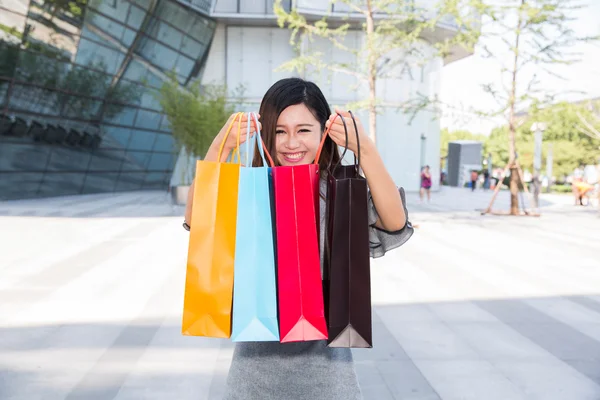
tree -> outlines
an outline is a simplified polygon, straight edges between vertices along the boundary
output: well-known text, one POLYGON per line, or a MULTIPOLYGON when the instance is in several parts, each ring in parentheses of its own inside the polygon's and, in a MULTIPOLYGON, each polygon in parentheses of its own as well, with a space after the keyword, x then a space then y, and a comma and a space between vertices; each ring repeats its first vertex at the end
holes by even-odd
MULTIPOLYGON (((285 11, 281 4, 281 0, 277 0, 274 8, 280 27, 287 27, 292 30, 291 43, 296 46, 299 56, 283 65, 282 68, 302 72, 309 66, 334 73, 346 74, 354 78, 354 90, 364 85, 368 88, 368 100, 353 104, 354 108, 367 108, 369 117, 369 132, 371 139, 376 140, 376 118, 379 108, 386 105, 377 100, 377 81, 381 79, 402 77, 410 63, 425 63, 428 59, 447 55, 450 48, 457 44, 471 49, 479 37, 479 11, 482 7, 480 0, 441 0, 433 10, 426 3, 412 0, 331 0, 331 9, 337 4, 344 4, 351 12, 331 14, 317 20, 310 20, 296 10, 285 11), (315 37, 326 39, 337 49, 349 54, 354 62, 323 62, 323 54, 316 48, 309 49, 302 45, 312 41, 315 37), (457 32, 451 38, 441 39, 434 39, 434 32, 441 19, 452 17, 456 20, 457 32), (361 32, 364 37, 363 47, 355 48, 345 42, 346 35, 351 29, 361 32), (434 50, 430 55, 423 51, 426 40, 434 50)), ((433 100, 419 93, 414 99, 394 106, 407 112, 415 112, 430 104, 433 100)))
POLYGON ((508 166, 511 171, 510 189, 511 193, 511 202, 510 215, 519 215, 518 185, 517 148, 516 144, 518 125, 517 110, 526 108, 533 103, 546 104, 553 99, 554 94, 540 88, 539 72, 543 71, 554 74, 548 67, 557 64, 568 65, 579 61, 578 55, 571 52, 570 48, 580 42, 585 42, 597 39, 590 37, 578 37, 571 28, 573 20, 570 16, 573 11, 583 7, 572 0, 502 0, 495 3, 488 11, 492 25, 489 36, 497 40, 505 51, 483 47, 488 57, 496 59, 500 65, 503 78, 503 83, 501 88, 489 83, 483 89, 495 98, 500 107, 492 114, 506 116, 508 124, 508 166), (527 84, 524 84, 528 73, 532 76, 527 84))
MULTIPOLYGON (((536 122, 543 122, 547 125, 544 135, 544 142, 553 144, 553 173, 560 178, 570 175, 576 167, 582 164, 591 164, 595 163, 600 152, 600 138, 593 137, 593 131, 600 131, 600 123, 592 103, 586 102, 582 104, 562 102, 551 106, 541 107, 536 103, 532 104, 528 113, 525 117, 520 118, 515 131, 515 146, 521 165, 530 167, 533 163, 534 141, 531 125, 536 122), (583 120, 590 127, 584 127, 583 120)), ((492 154, 492 160, 495 165, 507 165, 510 158, 507 138, 509 130, 508 124, 493 130, 484 143, 485 151, 492 154)))
POLYGON ((168 119, 171 128, 172 134, 179 146, 186 148, 187 152, 197 157, 205 154, 216 135, 235 109, 235 105, 227 103, 227 90, 225 86, 219 85, 209 85, 202 87, 198 81, 193 83, 187 88, 181 87, 175 74, 171 73, 168 80, 163 83, 158 96, 160 104, 168 119))

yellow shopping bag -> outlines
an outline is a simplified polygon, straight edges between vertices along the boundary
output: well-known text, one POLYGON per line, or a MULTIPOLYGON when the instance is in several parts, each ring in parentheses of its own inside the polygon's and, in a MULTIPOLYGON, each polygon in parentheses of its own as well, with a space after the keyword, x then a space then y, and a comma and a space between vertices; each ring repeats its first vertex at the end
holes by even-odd
MULTIPOLYGON (((231 325, 237 209, 238 197, 238 187, 240 163, 220 163, 221 155, 226 141, 236 120, 241 122, 243 113, 237 113, 229 127, 220 147, 218 162, 197 161, 186 277, 182 330, 183 335, 229 338, 231 334, 231 325)), ((239 152, 240 128, 237 133, 238 143, 235 150, 240 161, 239 152)))

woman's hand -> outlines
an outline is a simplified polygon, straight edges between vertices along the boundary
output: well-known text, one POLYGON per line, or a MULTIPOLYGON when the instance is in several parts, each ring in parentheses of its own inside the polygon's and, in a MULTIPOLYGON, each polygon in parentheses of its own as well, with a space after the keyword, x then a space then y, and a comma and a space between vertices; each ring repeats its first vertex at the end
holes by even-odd
MULTIPOLYGON (((256 128, 254 118, 248 119, 248 113, 243 113, 242 117, 235 118, 237 113, 235 113, 230 116, 228 120, 214 139, 208 152, 205 158, 206 161, 218 161, 222 162, 226 160, 230 152, 238 146, 238 131, 240 135, 239 142, 240 145, 246 142, 248 138, 247 129, 249 123, 250 125, 250 137, 252 137, 256 131, 256 128), (220 160, 217 160, 220 147, 223 141, 224 139, 225 141, 220 160), (233 122, 233 125, 229 134, 225 139, 229 127, 233 122)), ((259 120, 258 124, 258 128, 261 129, 261 124, 259 120)), ((256 112, 257 118, 261 116, 256 112)))
MULTIPOLYGON (((250 131, 250 137, 252 137, 256 131, 254 118, 252 117, 250 123, 248 120, 248 113, 243 113, 240 121, 239 116, 234 123, 235 117, 237 113, 233 113, 223 127, 214 139, 203 161, 221 162, 225 162, 229 154, 238 144, 237 140, 238 130, 240 133, 239 145, 243 144, 248 138, 247 128, 249 123, 251 124, 250 131), (220 148, 229 127, 233 123, 233 125, 224 145, 220 161, 218 158, 220 148)), ((193 180, 188 195, 185 213, 185 220, 190 226, 191 222, 192 209, 194 192, 195 180, 193 180)), ((259 129, 262 127, 259 121, 259 129)), ((258 119, 260 115, 256 113, 258 119)))
MULTIPOLYGON (((256 131, 255 122, 253 116, 249 122, 248 113, 244 113, 240 118, 235 118, 236 114, 235 113, 230 116, 228 120, 217 135, 214 140, 220 146, 230 126, 233 122, 233 126, 228 136, 227 136, 224 148, 224 152, 228 153, 236 147, 238 143, 237 139, 238 131, 240 135, 239 144, 243 144, 248 139, 247 134, 247 128, 250 123, 250 137, 252 137, 256 131)), ((256 113, 258 119, 261 116, 256 113)), ((262 127, 259 121, 259 129, 262 127)))
MULTIPOLYGON (((358 147, 356 131, 350 113, 346 111, 335 109, 335 113, 331 115, 326 124, 326 130, 331 126, 331 130, 329 131, 329 135, 336 144, 342 147, 347 147, 351 151, 356 154, 358 153, 358 147), (343 118, 347 128, 348 134, 348 142, 346 146, 346 136, 342 119, 343 118), (341 115, 336 118, 337 114, 341 115)), ((372 148, 373 144, 371 140, 366 134, 359 118, 355 114, 354 116, 359 138, 361 155, 372 148)))

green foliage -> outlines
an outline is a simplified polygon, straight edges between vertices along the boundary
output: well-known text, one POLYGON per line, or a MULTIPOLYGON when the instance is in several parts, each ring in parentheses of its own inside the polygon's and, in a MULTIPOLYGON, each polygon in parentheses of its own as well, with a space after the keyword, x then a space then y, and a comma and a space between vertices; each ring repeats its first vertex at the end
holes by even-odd
POLYGON ((551 191, 554 193, 566 193, 571 194, 573 191, 573 187, 572 189, 571 185, 552 185, 551 187, 551 191))
MULTIPOLYGON (((590 130, 600 131, 600 121, 593 113, 594 107, 589 104, 580 104, 560 103, 550 107, 540 108, 538 104, 533 105, 529 114, 516 129, 516 145, 519 162, 523 168, 533 170, 534 144, 534 135, 530 128, 534 122, 543 122, 547 125, 543 135, 543 147, 542 156, 545 161, 547 156, 548 144, 552 143, 553 153, 553 175, 559 178, 570 175, 577 166, 581 165, 595 164, 600 156, 600 136, 592 138, 590 130), (584 122, 590 125, 590 129, 585 127, 584 122)), ((442 130, 441 139, 441 153, 446 154, 448 141, 463 139, 483 140, 484 144, 483 148, 484 154, 492 154, 492 165, 504 167, 509 161, 508 142, 508 126, 502 126, 494 129, 488 137, 473 134, 465 131, 449 132, 442 130)))
POLYGON ((159 92, 159 101, 169 121, 173 136, 179 145, 185 147, 188 152, 196 156, 203 156, 208 150, 214 138, 226 122, 235 109, 235 105, 227 103, 227 90, 225 86, 211 85, 203 87, 197 82, 185 89, 180 86, 175 75, 170 73, 170 79, 164 82, 159 92))
MULTIPOLYGON (((539 77, 540 72, 557 75, 547 67, 557 64, 570 65, 581 60, 578 54, 570 51, 576 43, 596 41, 599 37, 579 37, 572 29, 573 20, 570 16, 573 11, 585 7, 577 0, 512 0, 497 2, 487 9, 489 24, 486 30, 492 43, 502 43, 494 48, 482 47, 485 57, 497 60, 502 83, 496 84, 490 83, 483 85, 483 90, 494 97, 498 105, 497 109, 486 114, 495 116, 502 115, 507 117, 509 126, 514 127, 506 137, 517 153, 519 149, 517 136, 522 135, 521 141, 530 139, 531 134, 523 134, 523 127, 517 132, 517 123, 516 110, 524 109, 532 105, 553 104, 556 94, 544 87, 539 77), (529 75, 533 77, 526 83, 524 77, 529 75)), ((527 147, 524 153, 528 154, 527 147)))

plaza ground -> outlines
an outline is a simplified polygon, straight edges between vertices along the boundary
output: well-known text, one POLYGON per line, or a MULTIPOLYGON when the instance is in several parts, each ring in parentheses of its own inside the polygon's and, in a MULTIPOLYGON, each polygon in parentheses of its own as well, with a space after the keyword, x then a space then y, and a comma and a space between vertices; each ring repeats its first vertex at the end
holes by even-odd
MULTIPOLYGON (((405 246, 372 263, 374 349, 354 351, 360 385, 366 400, 411 399, 425 400, 600 399, 600 217, 593 207, 574 207, 571 196, 544 195, 542 218, 482 217, 474 210, 486 208, 491 193, 445 188, 434 196, 431 204, 418 205, 418 195, 408 193, 409 217, 420 228, 405 246)), ((97 195, 0 203, 0 399, 221 399, 233 348, 230 341, 180 336, 180 326, 188 233, 181 228, 183 208, 171 206, 168 195, 158 192, 137 192, 112 195, 97 195)), ((507 209, 508 195, 502 192, 497 204, 499 209, 507 209)))

